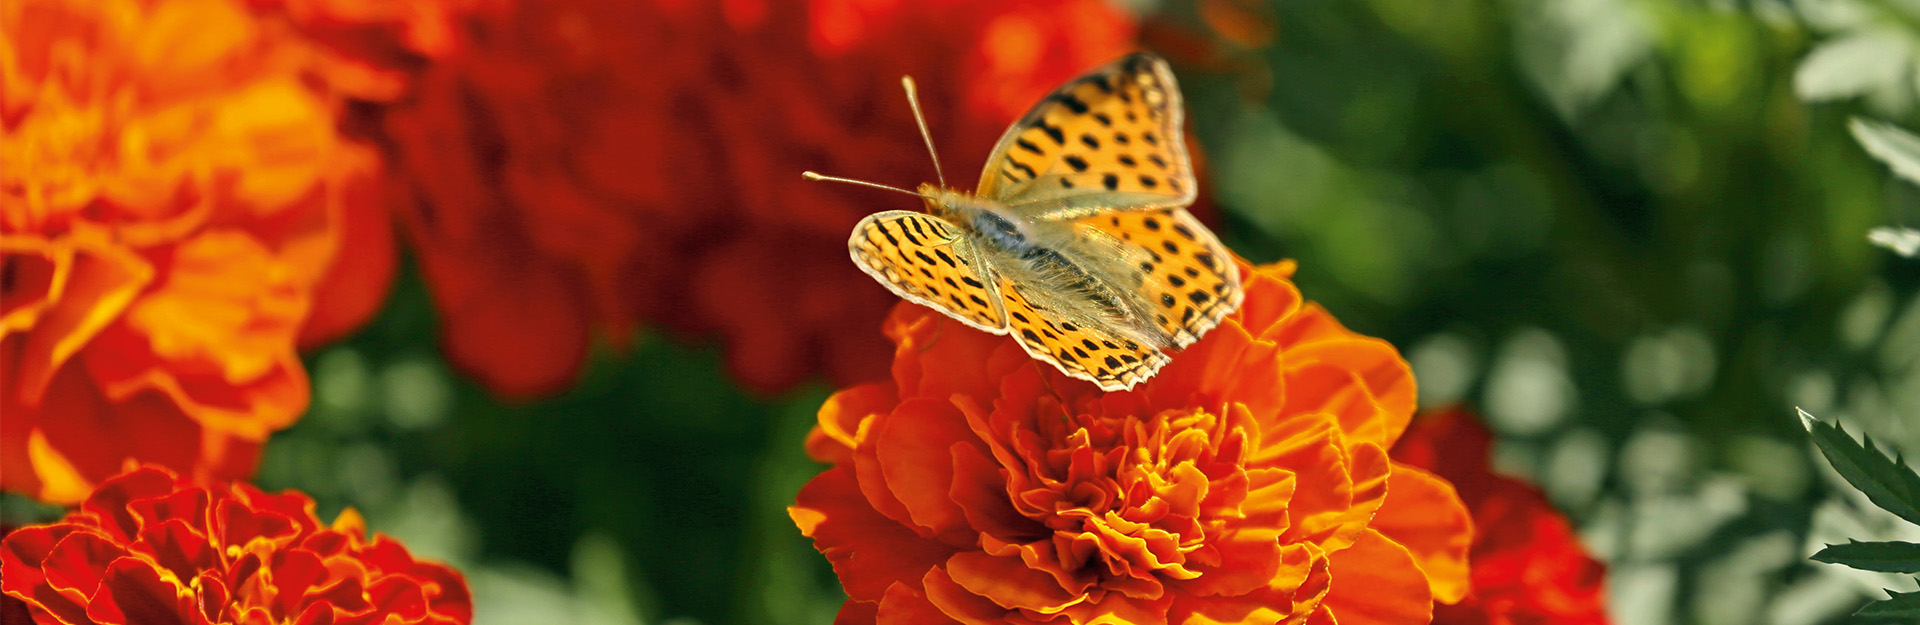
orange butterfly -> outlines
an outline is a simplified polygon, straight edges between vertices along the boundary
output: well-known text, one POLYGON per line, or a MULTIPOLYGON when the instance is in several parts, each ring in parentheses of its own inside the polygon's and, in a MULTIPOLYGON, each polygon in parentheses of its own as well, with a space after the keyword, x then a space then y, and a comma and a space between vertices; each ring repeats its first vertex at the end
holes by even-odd
MULTIPOLYGON (((1238 268, 1216 237, 1183 209, 1194 200, 1196 183, 1183 139, 1181 94, 1164 59, 1137 52, 1061 86, 1008 129, 988 160, 976 193, 970 193, 926 183, 917 189, 929 212, 889 211, 868 216, 855 227, 848 245, 854 262, 897 294, 987 332, 1014 335, 1030 355, 1107 390, 1126 390, 1154 375, 1170 358, 1164 351, 1191 345, 1241 304, 1243 296, 1238 268)), ((904 80, 917 117, 919 108, 911 80, 904 80)), ((807 173, 809 179, 874 184, 807 173)))

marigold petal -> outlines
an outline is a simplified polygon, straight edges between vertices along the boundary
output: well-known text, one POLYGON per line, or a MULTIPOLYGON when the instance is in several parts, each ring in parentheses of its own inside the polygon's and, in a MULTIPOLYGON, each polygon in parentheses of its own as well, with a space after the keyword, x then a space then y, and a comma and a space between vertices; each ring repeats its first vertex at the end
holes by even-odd
POLYGON ((973 625, 1002 621, 983 621, 958 618, 944 606, 934 603, 934 588, 952 590, 957 588, 941 568, 934 568, 921 578, 926 592, 910 587, 905 583, 896 583, 889 587, 884 597, 879 603, 876 621, 877 625, 908 625, 958 623, 973 625))
POLYGON ((966 443, 954 443, 950 449, 953 461, 953 480, 947 494, 966 516, 967 526, 976 530, 986 537, 1005 542, 1036 541, 1050 532, 1046 527, 1021 514, 1014 508, 1007 495, 1005 479, 1000 476, 1001 466, 974 445, 966 443))
POLYGON ((925 599, 937 608, 945 617, 970 625, 999 625, 1015 619, 1016 615, 994 602, 969 591, 952 578, 948 571, 939 566, 925 573, 921 580, 925 593, 925 599))
POLYGON ((1310 543, 1285 546, 1280 551, 1278 564, 1268 579, 1262 580, 1262 585, 1242 593, 1206 596, 1195 593, 1183 593, 1176 595, 1168 611, 1167 621, 1178 625, 1219 625, 1256 623, 1269 624, 1276 623, 1301 610, 1308 610, 1319 602, 1319 595, 1325 593, 1327 562, 1325 554, 1310 543))
POLYGON ((1301 314, 1308 319, 1298 325, 1312 327, 1315 318, 1323 318, 1341 333, 1331 336, 1307 335, 1287 348, 1288 397, 1286 410, 1290 412, 1327 412, 1336 415, 1346 432, 1355 439, 1387 447, 1397 439, 1411 420, 1414 409, 1414 383, 1410 367, 1390 344, 1380 340, 1355 335, 1342 328, 1317 305, 1309 304, 1301 314))
POLYGON ((818 424, 809 437, 807 448, 810 457, 819 462, 838 463, 850 460, 852 450, 859 446, 861 432, 870 416, 889 411, 900 402, 891 385, 873 383, 854 386, 834 393, 822 405, 818 413, 818 424), (820 440, 816 442, 816 432, 820 440))
POLYGON ((185 580, 192 579, 198 571, 215 566, 217 556, 206 536, 189 525, 186 518, 167 518, 153 522, 147 523, 142 532, 142 540, 146 545, 148 553, 156 565, 170 571, 176 579, 185 580))
POLYGON ((1292 609, 1287 623, 1291 625, 1305 622, 1314 615, 1326 612, 1325 600, 1330 591, 1333 582, 1331 572, 1331 558, 1316 546, 1310 543, 1301 545, 1308 554, 1309 562, 1305 577, 1293 593, 1291 600, 1292 609))
POLYGON ((875 625, 877 621, 877 613, 880 605, 880 601, 862 601, 849 599, 843 603, 840 609, 835 615, 834 625, 875 625))
POLYGON ((1277 539, 1291 527, 1289 512, 1296 488, 1296 478, 1294 472, 1284 469, 1270 468, 1247 469, 1247 495, 1238 509, 1242 519, 1236 531, 1240 538, 1277 539))
POLYGON ((1290 274, 1282 275, 1279 264, 1254 266, 1236 259, 1243 277, 1243 290, 1245 294, 1242 306, 1236 314, 1239 324, 1253 336, 1261 340, 1272 341, 1284 321, 1295 315, 1304 302, 1298 289, 1290 280, 1290 274))
POLYGON ((77 531, 62 537, 39 565, 49 588, 77 604, 84 605, 100 588, 105 570, 111 563, 127 554, 127 550, 108 538, 91 532, 77 531))
POLYGON ((960 552, 949 558, 944 569, 952 580, 970 593, 987 599, 1004 608, 1030 610, 1046 614, 1056 613, 1083 600, 1085 596, 1062 589, 1051 574, 1033 569, 1021 557, 995 556, 977 552, 960 552))
POLYGON ((191 588, 196 602, 197 619, 203 619, 207 623, 219 623, 227 620, 225 616, 231 596, 223 577, 222 571, 206 570, 198 573, 193 579, 191 588))
POLYGON ((1369 526, 1408 550, 1427 577, 1433 597, 1444 604, 1459 602, 1472 587, 1467 554, 1473 542, 1473 526, 1470 514, 1455 492, 1453 486, 1437 476, 1412 466, 1395 462, 1389 482, 1387 498, 1369 526))
POLYGON ((156 271, 150 263, 123 248, 100 239, 99 233, 83 230, 55 243, 27 236, 0 236, 0 251, 9 265, 29 261, 16 259, 19 254, 40 254, 55 261, 44 297, 50 300, 28 333, 9 385, 18 400, 30 406, 37 405, 57 371, 123 312, 139 292, 151 282, 156 271))
MULTIPOLYGON (((1278 349, 1270 343, 1257 342, 1237 323, 1225 323, 1211 331, 1199 341, 1190 346, 1135 393, 1149 396, 1151 406, 1144 410, 1124 411, 1109 408, 1109 413, 1122 414, 1128 413, 1145 414, 1161 408, 1193 406, 1215 407, 1226 400, 1241 405, 1255 415, 1274 415, 1280 410, 1285 390, 1278 349)), ((1128 394, 1111 394, 1107 397, 1122 398, 1128 394)))
POLYGON ((157 467, 143 466, 113 477, 99 484, 79 508, 99 518, 110 537, 123 543, 130 543, 137 539, 141 530, 141 522, 131 513, 130 505, 137 501, 164 496, 172 492, 180 480, 173 474, 157 467))
MULTIPOLYGON (((334 170, 329 173, 339 201, 337 237, 328 237, 327 261, 315 268, 320 275, 307 278, 313 283, 312 310, 301 330, 297 343, 303 349, 311 349, 349 335, 369 321, 384 305, 397 273, 398 254, 392 214, 383 195, 395 186, 378 181, 380 159, 373 150, 352 146, 338 151, 333 160, 334 170)), ((309 263, 292 263, 297 268, 307 268, 309 263)))
MULTIPOLYGON (((944 367, 930 374, 923 366, 941 363, 989 363, 1008 360, 1000 353, 1010 349, 1019 353, 1019 347, 998 337, 975 330, 917 304, 902 302, 896 306, 883 327, 896 344, 892 375, 903 397, 921 397, 944 398, 959 394, 990 398, 997 394, 1004 370, 994 367, 964 366, 944 367)), ((1029 360, 1022 351, 1021 360, 1029 360)))
POLYGON ((1361 530, 1367 526, 1386 499, 1392 464, 1384 450, 1371 444, 1363 443, 1350 447, 1348 470, 1353 482, 1345 508, 1313 516, 1303 523, 1303 534, 1331 553, 1345 548, 1360 537, 1361 530))
POLYGON ((1338 622, 1350 625, 1420 625, 1431 621, 1433 600, 1426 581, 1409 551, 1373 529, 1367 529, 1350 548, 1329 554, 1332 585, 1323 603, 1338 622))
POLYGON ((1351 468, 1352 459, 1344 445, 1344 436, 1331 418, 1324 415, 1300 415, 1269 427, 1268 435, 1275 438, 1255 460, 1258 465, 1288 467, 1297 472, 1288 510, 1291 523, 1282 538, 1283 542, 1319 542, 1327 539, 1340 527, 1353 525, 1348 515, 1352 511, 1356 478, 1351 468))
POLYGON ((122 557, 105 566, 101 576, 100 591, 92 597, 87 612, 88 617, 103 625, 192 625, 189 619, 192 612, 191 593, 171 580, 164 578, 152 563, 133 557, 122 557))
POLYGON ((0 341, 13 334, 34 328, 42 314, 56 301, 71 263, 71 249, 55 249, 53 242, 37 237, 0 235, 0 271, 10 278, 0 285, 0 341))
POLYGON ((949 498, 949 490, 957 477, 953 472, 950 448, 960 441, 972 439, 965 420, 951 403, 928 398, 914 398, 900 404, 898 411, 917 415, 912 418, 882 419, 874 435, 875 454, 886 486, 894 498, 905 506, 915 525, 927 529, 943 539, 963 545, 974 541, 967 528, 964 511, 949 498))
POLYGON ((557 392, 571 382, 585 357, 589 339, 584 295, 565 279, 566 270, 535 254, 498 248, 498 240, 486 239, 472 243, 480 248, 468 254, 448 250, 446 243, 422 243, 416 231, 416 252, 426 279, 436 287, 429 292, 441 314, 441 345, 454 365, 498 393, 510 397, 531 397, 557 392), (502 292, 515 294, 507 298, 497 297, 502 292), (526 328, 540 328, 541 332, 527 332, 526 328))
POLYGON ((1097 603, 1089 602, 1075 605, 1064 612, 1073 625, 1164 625, 1169 622, 1167 617, 1172 598, 1164 596, 1156 600, 1139 599, 1118 593, 1109 593, 1097 603))
POLYGON ((38 488, 23 489, 33 493, 37 498, 51 502, 68 502, 84 497, 91 486, 78 467, 62 452, 60 447, 50 443, 45 429, 31 428, 26 438, 26 453, 22 454, 28 460, 29 474, 39 483, 38 488))
POLYGON ((46 579, 41 565, 61 539, 74 532, 76 528, 65 525, 48 526, 27 526, 7 533, 0 543, 0 593, 27 593, 32 587, 46 579))
POLYGON ((916 579, 946 560, 953 550, 922 537, 901 524, 874 511, 858 491, 853 472, 843 465, 822 473, 802 488, 790 513, 801 526, 818 518, 809 536, 814 539, 816 549, 829 559, 849 596, 856 600, 878 601, 895 580, 916 579))
POLYGON ((1217 548, 1222 560, 1219 564, 1206 570, 1198 577, 1188 580, 1176 580, 1169 582, 1188 594, 1196 596, 1241 596, 1267 586, 1277 579, 1283 560, 1282 548, 1273 537, 1243 536, 1236 535, 1211 542, 1217 548))

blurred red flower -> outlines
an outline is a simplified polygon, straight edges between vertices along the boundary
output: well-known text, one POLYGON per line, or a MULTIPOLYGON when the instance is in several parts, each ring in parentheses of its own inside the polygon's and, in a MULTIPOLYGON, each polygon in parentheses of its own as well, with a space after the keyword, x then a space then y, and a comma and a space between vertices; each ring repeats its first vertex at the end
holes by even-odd
POLYGON ((1515 479, 1494 474, 1487 465, 1490 434, 1469 412, 1454 408, 1423 416, 1416 420, 1392 452, 1395 459, 1430 470, 1453 483, 1471 511, 1478 532, 1472 547, 1472 592, 1458 605, 1434 607, 1436 625, 1605 625, 1610 622, 1605 609, 1604 565, 1591 557, 1578 541, 1568 521, 1534 488, 1515 479))
POLYGON ((994 1, 824 0, 791 3, 748 0, 708 3, 563 0, 519 3, 477 14, 461 27, 466 39, 425 67, 415 95, 379 112, 405 186, 396 206, 441 316, 442 344, 453 362, 499 393, 520 396, 552 392, 570 384, 596 334, 620 346, 643 321, 685 337, 720 337, 735 377, 755 391, 776 392, 822 371, 837 381, 868 379, 884 371, 888 347, 871 331, 895 299, 849 262, 844 242, 858 218, 909 201, 868 190, 804 182, 798 172, 809 169, 910 186, 933 175, 897 81, 907 73, 922 78, 927 116, 961 186, 1009 121, 1054 86, 1129 49, 1133 22, 1101 0, 994 1))
POLYGON ((447 566, 417 560, 400 544, 379 534, 367 540, 361 517, 349 508, 330 525, 321 524, 308 497, 293 491, 269 495, 243 483, 217 487, 198 486, 156 466, 142 466, 102 482, 78 509, 59 522, 20 528, 0 542, 0 591, 25 603, 40 624, 127 623, 217 623, 450 624, 471 622, 471 602, 464 579, 447 566))
POLYGON ((826 401, 807 446, 812 457, 835 465, 804 486, 789 514, 833 565, 849 596, 837 622, 1092 623, 1427 623, 1435 602, 1455 602, 1468 591, 1469 514, 1446 482, 1425 471, 1389 460, 1386 453, 1413 412, 1414 380, 1396 350, 1385 342, 1351 333, 1315 304, 1304 304, 1290 280, 1292 265, 1242 267, 1247 282, 1244 307, 1132 392, 1106 393, 1029 358, 1013 340, 974 330, 918 305, 900 304, 883 327, 896 346, 891 380, 844 389, 826 401))
POLYGON ((307 378, 295 351, 296 337, 337 335, 364 321, 385 289, 385 280, 339 280, 337 266, 378 264, 378 248, 339 253, 369 231, 346 225, 372 203, 375 154, 339 138, 328 99, 304 82, 313 51, 276 22, 256 20, 247 7, 230 0, 23 0, 0 3, 0 133, 0 324, 0 474, 0 487, 64 504, 79 500, 96 481, 117 473, 128 459, 157 462, 202 479, 249 476, 265 436, 295 421, 308 404, 307 378), (322 289, 339 304, 313 309, 314 289, 322 289))

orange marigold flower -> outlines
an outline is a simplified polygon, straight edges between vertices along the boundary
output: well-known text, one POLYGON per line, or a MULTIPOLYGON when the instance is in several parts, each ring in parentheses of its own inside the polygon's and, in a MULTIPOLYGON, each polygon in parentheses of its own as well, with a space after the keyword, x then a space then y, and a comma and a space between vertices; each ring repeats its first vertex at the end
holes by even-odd
POLYGON ((302 330, 337 334, 372 310, 330 310, 319 329, 308 328, 313 288, 329 282, 352 202, 373 190, 374 153, 339 139, 327 102, 300 79, 311 51, 231 0, 12 0, 0 8, 0 269, 0 460, 0 487, 63 503, 76 501, 130 459, 160 463, 199 478, 232 478, 250 475, 264 437, 296 420, 308 403, 308 382, 294 348, 302 330))
POLYGON ((1466 410, 1451 409, 1420 417, 1391 452, 1398 460, 1433 471, 1453 483, 1471 511, 1479 532, 1471 548, 1472 584, 1468 598, 1453 606, 1436 606, 1434 623, 1442 625, 1529 625, 1539 623, 1574 625, 1607 625, 1610 621, 1605 609, 1604 566, 1582 547, 1568 522, 1538 490, 1518 480, 1493 473, 1487 463, 1490 433, 1466 410))
POLYGON ((807 445, 811 456, 836 465, 804 486, 789 514, 834 566, 849 597, 838 622, 989 623, 1427 623, 1434 602, 1456 602, 1467 590, 1468 514, 1449 484, 1430 473, 1389 459, 1385 450, 1399 437, 1415 406, 1411 369, 1389 344, 1348 331, 1317 305, 1304 304, 1290 280, 1292 265, 1244 266, 1246 300, 1241 309, 1134 391, 1106 393, 1030 359, 1012 339, 979 332, 917 305, 899 305, 884 326, 896 346, 891 381, 845 388, 827 401, 807 445))
POLYGON ((897 299, 848 262, 845 242, 853 224, 887 202, 874 192, 803 182, 803 168, 909 185, 933 176, 898 82, 903 73, 922 77, 927 117, 949 162, 979 164, 1007 123, 1059 82, 1123 53, 1132 41, 1132 21, 1102 0, 995 1, 843 0, 695 3, 561 0, 520 3, 475 17, 467 27, 474 37, 425 69, 416 97, 384 111, 385 128, 412 195, 397 206, 443 321, 442 342, 452 361, 498 392, 513 395, 553 392, 570 384, 596 333, 619 345, 643 321, 683 336, 722 338, 733 374, 753 390, 776 392, 819 372, 841 381, 868 379, 884 371, 888 347, 871 329, 897 299))
POLYGON ((329 526, 315 517, 313 500, 293 490, 270 495, 243 483, 212 487, 198 486, 156 466, 141 466, 102 482, 78 509, 59 522, 17 529, 0 542, 0 591, 25 603, 40 624, 121 623, 219 623, 451 624, 471 622, 471 600, 464 580, 457 571, 436 563, 418 561, 400 544, 378 533, 369 540, 360 515, 348 508, 329 526))

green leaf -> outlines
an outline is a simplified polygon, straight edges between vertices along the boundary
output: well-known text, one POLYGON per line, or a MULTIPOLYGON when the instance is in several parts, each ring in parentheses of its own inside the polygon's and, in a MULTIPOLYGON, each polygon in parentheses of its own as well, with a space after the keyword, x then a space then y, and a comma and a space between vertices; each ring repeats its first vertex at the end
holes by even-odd
POLYGON ((1871 617, 1900 617, 1909 618, 1920 617, 1920 592, 1903 593, 1888 591, 1891 598, 1870 603, 1856 612, 1854 616, 1871 617))
POLYGON ((1913 51, 1911 40, 1901 31, 1876 29, 1859 31, 1822 42, 1807 55, 1796 70, 1794 77, 1795 92, 1804 100, 1815 101, 1833 100, 1863 95, 1882 89, 1903 89, 1913 51))
POLYGON ((1898 457, 1890 459, 1877 449, 1870 437, 1862 436, 1863 443, 1856 443, 1838 424, 1826 424, 1800 409, 1799 415, 1805 428, 1809 431, 1816 445, 1840 475, 1878 506, 1910 522, 1920 525, 1920 477, 1898 457))
POLYGON ((1920 257, 1920 229, 1890 226, 1884 226, 1875 228, 1869 231, 1868 238, 1872 244, 1889 250, 1901 256, 1911 258, 1920 257))
POLYGON ((1862 570, 1892 573, 1920 573, 1920 544, 1905 542, 1863 542, 1850 540, 1847 544, 1829 545, 1812 556, 1813 560, 1826 563, 1839 564, 1862 570))
POLYGON ((1920 185, 1920 137, 1891 124, 1853 117, 1848 125, 1852 133, 1870 155, 1888 165, 1895 175, 1920 185))

